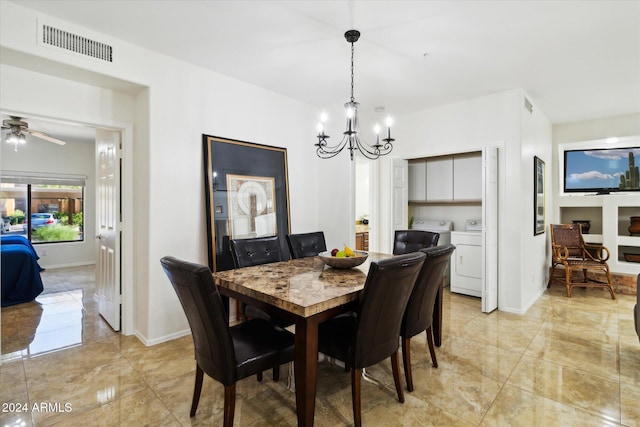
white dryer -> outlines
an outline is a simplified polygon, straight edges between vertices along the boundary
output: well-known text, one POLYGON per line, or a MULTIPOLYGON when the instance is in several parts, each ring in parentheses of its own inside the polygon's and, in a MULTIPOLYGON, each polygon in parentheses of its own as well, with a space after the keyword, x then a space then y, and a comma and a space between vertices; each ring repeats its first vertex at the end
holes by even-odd
MULTIPOLYGON (((420 219, 414 219, 412 225, 412 229, 420 230, 439 233, 438 245, 445 245, 451 243, 451 231, 453 227, 452 221, 442 220, 420 219)), ((449 286, 450 282, 450 268, 448 265, 444 274, 444 286, 449 286)))
POLYGON ((482 298, 482 220, 467 220, 465 223, 465 231, 455 232, 451 233, 451 241, 457 247, 451 261, 451 291, 454 292, 482 298))

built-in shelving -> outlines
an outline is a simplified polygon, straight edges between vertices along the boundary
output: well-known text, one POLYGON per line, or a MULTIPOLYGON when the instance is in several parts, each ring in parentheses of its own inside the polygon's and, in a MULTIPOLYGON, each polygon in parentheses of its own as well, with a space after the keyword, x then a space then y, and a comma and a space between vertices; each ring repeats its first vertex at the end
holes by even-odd
POLYGON ((559 197, 559 217, 561 223, 570 223, 574 220, 589 220, 591 224, 590 232, 584 235, 585 241, 592 243, 600 243, 607 247, 610 252, 609 266, 612 272, 630 274, 640 274, 640 263, 625 261, 625 253, 640 254, 640 236, 630 236, 628 230, 631 216, 640 216, 640 194, 625 194, 595 195, 576 195, 559 197))

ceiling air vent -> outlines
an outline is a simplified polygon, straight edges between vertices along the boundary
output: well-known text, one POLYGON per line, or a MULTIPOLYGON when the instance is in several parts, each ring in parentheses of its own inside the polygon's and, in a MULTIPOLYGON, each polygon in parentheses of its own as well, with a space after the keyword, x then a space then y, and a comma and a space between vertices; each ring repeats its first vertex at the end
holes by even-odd
POLYGON ((65 31, 47 25, 43 25, 42 30, 42 43, 60 48, 83 55, 111 63, 113 62, 113 50, 112 46, 65 31))

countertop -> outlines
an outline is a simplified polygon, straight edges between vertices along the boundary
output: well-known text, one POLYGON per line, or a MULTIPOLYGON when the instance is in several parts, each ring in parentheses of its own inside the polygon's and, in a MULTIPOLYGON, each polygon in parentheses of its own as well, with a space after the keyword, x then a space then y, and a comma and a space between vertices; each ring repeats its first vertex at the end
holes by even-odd
POLYGON ((369 232, 369 226, 367 225, 360 224, 356 224, 356 230, 355 228, 356 233, 362 233, 369 232))

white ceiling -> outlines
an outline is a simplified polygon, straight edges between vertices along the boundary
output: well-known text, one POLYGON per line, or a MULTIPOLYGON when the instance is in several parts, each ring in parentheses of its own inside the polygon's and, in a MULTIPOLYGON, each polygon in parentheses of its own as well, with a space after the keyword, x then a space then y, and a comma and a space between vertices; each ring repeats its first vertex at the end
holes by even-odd
POLYGON ((344 31, 355 28, 363 34, 355 46, 355 98, 366 112, 383 105, 390 114, 404 114, 513 88, 523 88, 553 124, 640 112, 640 1, 506 1, 218 1, 204 0, 156 1, 16 0, 18 4, 239 79, 323 108, 341 105, 349 99, 350 47, 343 37, 344 31))

